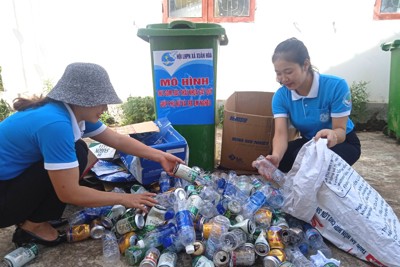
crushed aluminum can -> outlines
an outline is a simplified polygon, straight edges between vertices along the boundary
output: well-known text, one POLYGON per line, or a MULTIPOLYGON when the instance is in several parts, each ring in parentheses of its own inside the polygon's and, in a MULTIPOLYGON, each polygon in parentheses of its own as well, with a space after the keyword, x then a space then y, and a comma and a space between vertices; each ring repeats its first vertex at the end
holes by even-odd
POLYGON ((235 250, 231 252, 231 261, 234 267, 235 266, 253 266, 255 262, 256 258, 256 256, 254 246, 252 243, 246 243, 241 246, 235 250))

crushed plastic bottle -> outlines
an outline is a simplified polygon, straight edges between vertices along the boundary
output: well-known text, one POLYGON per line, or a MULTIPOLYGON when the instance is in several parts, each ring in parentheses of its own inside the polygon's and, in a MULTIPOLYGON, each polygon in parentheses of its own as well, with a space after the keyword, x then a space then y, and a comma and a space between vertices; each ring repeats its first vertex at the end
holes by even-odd
POLYGON ((322 252, 318 250, 317 254, 313 255, 310 256, 311 261, 313 262, 316 267, 328 267, 326 266, 333 267, 339 267, 341 262, 340 261, 333 258, 327 258, 322 252))
POLYGON ((252 166, 256 168, 257 168, 258 171, 263 177, 268 176, 281 187, 284 185, 286 177, 284 173, 282 172, 274 165, 262 155, 260 155, 256 160, 252 162, 252 166))
POLYGON ((103 258, 105 263, 110 265, 110 266, 116 263, 120 260, 120 254, 119 245, 117 239, 115 235, 112 231, 106 230, 102 238, 102 242, 103 258))
POLYGON ((322 236, 317 229, 313 228, 310 224, 306 223, 303 225, 303 229, 305 232, 305 236, 310 248, 310 254, 316 254, 318 250, 322 252, 327 258, 331 258, 332 254, 331 250, 325 243, 322 236))
POLYGON ((210 222, 212 224, 210 232, 208 238, 206 242, 206 250, 205 254, 207 258, 212 259, 214 255, 215 252, 222 248, 221 240, 221 236, 225 233, 229 231, 230 223, 229 219, 224 216, 220 215, 218 215, 213 218, 210 222))
POLYGON ((314 265, 314 263, 307 259, 307 257, 302 254, 302 253, 297 246, 286 246, 284 250, 286 254, 287 259, 297 267, 316 267, 316 265, 314 265))

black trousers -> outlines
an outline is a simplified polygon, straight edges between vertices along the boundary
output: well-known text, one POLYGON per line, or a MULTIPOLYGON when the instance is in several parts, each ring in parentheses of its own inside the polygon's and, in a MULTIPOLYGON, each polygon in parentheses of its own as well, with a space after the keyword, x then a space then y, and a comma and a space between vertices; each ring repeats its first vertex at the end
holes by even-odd
MULTIPOLYGON (((347 134, 344 142, 340 144, 336 145, 330 149, 336 153, 350 165, 353 165, 359 158, 361 154, 361 146, 360 141, 354 130, 347 134)), ((296 157, 299 151, 303 145, 309 141, 309 139, 303 138, 299 138, 288 143, 288 147, 280 163, 279 168, 282 172, 288 172, 292 167, 296 157)))
MULTIPOLYGON (((10 180, 0 181, 0 228, 2 228, 21 223, 27 220, 38 223, 59 219, 63 214, 66 204, 61 202, 58 198, 53 187, 47 171, 44 168, 44 162, 40 161, 32 165, 20 175, 10 180)), ((88 148, 86 144, 83 140, 78 140, 75 144, 76 152, 79 164, 80 175, 82 174, 87 164, 88 148)))

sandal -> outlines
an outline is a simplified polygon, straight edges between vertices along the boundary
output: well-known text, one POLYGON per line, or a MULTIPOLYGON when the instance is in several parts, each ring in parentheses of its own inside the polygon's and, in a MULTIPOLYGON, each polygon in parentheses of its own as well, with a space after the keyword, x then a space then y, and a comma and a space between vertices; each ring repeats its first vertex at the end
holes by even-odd
POLYGON ((17 227, 14 233, 12 238, 12 242, 18 247, 25 245, 29 243, 34 243, 49 247, 58 245, 64 242, 66 242, 66 233, 64 232, 59 232, 59 233, 58 237, 54 240, 49 241, 41 238, 33 233, 25 230, 19 227, 17 227))

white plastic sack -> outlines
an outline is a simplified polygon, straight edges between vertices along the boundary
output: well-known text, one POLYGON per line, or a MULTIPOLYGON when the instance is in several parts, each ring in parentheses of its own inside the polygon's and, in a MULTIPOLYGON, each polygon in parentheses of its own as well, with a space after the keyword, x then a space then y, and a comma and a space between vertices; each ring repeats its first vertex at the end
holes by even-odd
POLYGON ((312 140, 305 144, 299 153, 291 170, 287 175, 284 190, 286 197, 283 210, 291 215, 310 223, 328 240, 341 249, 365 261, 372 263, 377 266, 387 266, 393 267, 400 266, 400 223, 394 211, 375 189, 370 186, 358 173, 339 156, 328 148, 326 139, 320 139, 316 142, 312 140))

